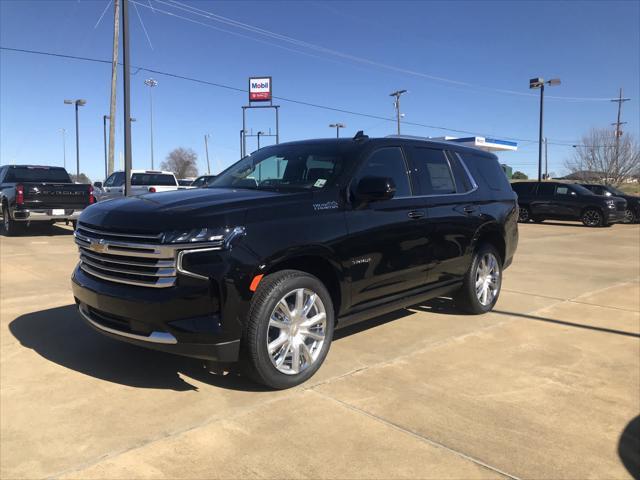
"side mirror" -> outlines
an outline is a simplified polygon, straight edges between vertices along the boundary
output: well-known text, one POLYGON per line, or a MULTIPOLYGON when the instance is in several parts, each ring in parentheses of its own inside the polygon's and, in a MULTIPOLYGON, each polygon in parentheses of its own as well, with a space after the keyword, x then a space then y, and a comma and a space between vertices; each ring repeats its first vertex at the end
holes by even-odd
POLYGON ((97 188, 102 188, 103 184, 102 182, 97 181, 93 183, 93 186, 97 188))
POLYGON ((357 200, 362 203, 372 203, 370 202, 389 200, 395 196, 396 188, 395 183, 392 178, 386 177, 367 176, 360 179, 356 188, 355 195, 357 200))

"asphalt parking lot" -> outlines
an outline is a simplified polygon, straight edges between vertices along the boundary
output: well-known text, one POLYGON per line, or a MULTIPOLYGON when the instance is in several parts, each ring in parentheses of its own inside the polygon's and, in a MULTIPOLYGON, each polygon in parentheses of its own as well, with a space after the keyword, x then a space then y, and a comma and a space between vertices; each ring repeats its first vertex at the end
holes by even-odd
POLYGON ((615 225, 611 228, 589 229, 577 223, 546 223, 520 226, 520 245, 512 267, 506 271, 501 297, 495 311, 483 316, 460 316, 444 298, 363 323, 339 333, 325 364, 312 380, 298 388, 280 392, 265 391, 237 376, 210 376, 197 361, 146 350, 104 338, 81 323, 73 305, 69 278, 77 257, 70 228, 39 229, 24 237, 0 239, 1 387, 1 478, 321 478, 631 478, 640 471, 640 442, 633 432, 640 420, 640 226, 615 225))

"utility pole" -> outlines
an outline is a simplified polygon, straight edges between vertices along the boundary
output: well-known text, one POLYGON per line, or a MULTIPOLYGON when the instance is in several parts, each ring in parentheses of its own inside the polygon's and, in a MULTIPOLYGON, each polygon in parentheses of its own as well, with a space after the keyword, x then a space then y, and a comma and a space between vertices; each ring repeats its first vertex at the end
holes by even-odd
POLYGON ((552 86, 560 85, 561 83, 560 79, 556 78, 546 81, 542 78, 538 77, 529 80, 529 89, 540 89, 540 105, 539 118, 538 159, 538 181, 542 181, 542 161, 543 139, 543 117, 544 95, 545 84, 552 86))
POLYGON ((76 135, 76 174, 78 178, 80 174, 80 167, 79 144, 79 107, 86 105, 87 101, 83 99, 79 99, 73 100, 65 99, 64 104, 75 105, 75 113, 76 135))
POLYGON ((397 126, 397 135, 401 135, 400 121, 401 117, 400 108, 400 96, 405 93, 407 93, 407 90, 399 90, 390 94, 390 96, 395 97, 394 106, 396 110, 397 126))
POLYGON ((623 98, 623 90, 624 89, 620 88, 619 93, 619 97, 610 101, 618 103, 617 117, 617 121, 611 124, 615 126, 615 157, 616 172, 619 165, 619 148, 620 138, 623 133, 620 127, 628 122, 621 122, 621 110, 623 102, 629 101, 631 98, 623 98))
MULTIPOLYGON (((114 0, 114 27, 113 40, 111 86, 110 113, 109 115, 110 119, 116 119, 116 105, 117 83, 118 60, 119 44, 119 33, 120 29, 119 25, 120 11, 120 0, 114 0)), ((108 161, 107 172, 107 176, 114 172, 115 133, 115 121, 110 121, 109 132, 108 161)))
POLYGON ((63 166, 65 169, 66 171, 66 129, 64 128, 60 129, 60 130, 62 134, 63 152, 63 166))
POLYGON ((128 12, 129 0, 122 0, 122 14, 123 30, 122 34, 123 44, 123 76, 124 83, 123 87, 124 105, 124 144, 125 196, 131 195, 131 170, 132 166, 131 137, 130 95, 130 69, 129 46, 129 33, 128 12))
POLYGON ((209 174, 211 173, 210 170, 209 153, 208 148, 208 139, 210 135, 208 133, 204 135, 205 148, 207 165, 207 173, 209 174))
POLYGON ((105 181, 108 176, 108 158, 107 145, 106 126, 106 122, 108 118, 109 120, 111 116, 103 115, 103 132, 104 146, 105 168, 105 181))
POLYGON ((154 78, 148 78, 143 83, 149 87, 150 95, 150 139, 151 161, 151 169, 154 170, 154 156, 153 133, 153 100, 152 93, 153 87, 157 87, 158 83, 154 78))
POLYGON ((545 174, 544 179, 547 180, 548 180, 548 144, 547 137, 544 138, 545 152, 545 174))

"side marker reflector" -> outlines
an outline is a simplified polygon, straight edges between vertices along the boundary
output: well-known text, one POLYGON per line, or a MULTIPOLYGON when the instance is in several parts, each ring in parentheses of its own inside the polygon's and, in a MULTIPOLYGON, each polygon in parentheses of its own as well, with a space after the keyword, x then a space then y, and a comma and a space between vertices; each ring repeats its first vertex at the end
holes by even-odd
POLYGON ((263 274, 259 274, 254 277, 250 285, 249 289, 250 291, 255 292, 260 282, 264 276, 263 274))

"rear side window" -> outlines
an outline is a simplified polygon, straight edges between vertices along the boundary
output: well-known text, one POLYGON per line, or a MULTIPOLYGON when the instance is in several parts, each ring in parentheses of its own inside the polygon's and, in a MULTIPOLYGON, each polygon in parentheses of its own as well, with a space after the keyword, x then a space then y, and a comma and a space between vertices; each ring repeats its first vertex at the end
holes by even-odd
POLYGON ((532 193, 535 185, 534 183, 526 182, 516 182, 511 184, 512 189, 520 196, 524 195, 528 195, 532 193))
POLYGON ((107 187, 116 187, 123 186, 124 184, 124 173, 122 172, 115 172, 105 181, 104 186, 107 187))
POLYGON ((71 180, 67 172, 63 168, 37 167, 26 166, 22 167, 12 167, 8 168, 4 182, 18 182, 67 183, 71 183, 71 180))
POLYGON ((412 156, 414 171, 414 178, 417 184, 417 191, 422 195, 428 195, 449 194, 456 193, 456 187, 448 160, 443 150, 428 148, 413 147, 412 150, 412 156))
POLYGON ((537 194, 540 196, 550 196, 554 195, 555 185, 556 184, 550 183, 540 183, 539 185, 537 194))
POLYGON ((450 165, 455 179, 456 189, 458 193, 465 193, 470 191, 474 188, 468 174, 462 164, 460 159, 455 153, 451 152, 447 152, 447 156, 449 159, 450 165))
POLYGON ((492 157, 488 157, 469 153, 462 153, 461 155, 463 159, 468 165, 473 164, 475 168, 490 189, 498 191, 510 191, 511 187, 504 171, 496 159, 492 157))
POLYGON ((411 195, 407 170, 402 151, 399 147, 389 147, 374 151, 367 160, 364 166, 357 177, 358 180, 367 176, 375 176, 392 178, 396 187, 395 197, 406 197, 411 195))
POLYGON ((139 173, 133 173, 131 180, 131 186, 149 186, 153 185, 160 186, 176 186, 176 181, 173 175, 163 174, 139 173))

